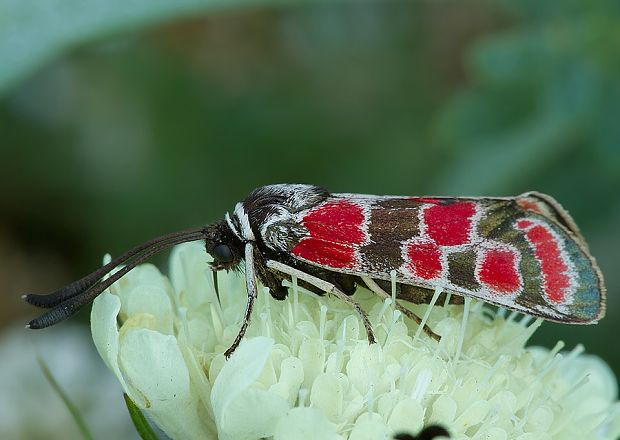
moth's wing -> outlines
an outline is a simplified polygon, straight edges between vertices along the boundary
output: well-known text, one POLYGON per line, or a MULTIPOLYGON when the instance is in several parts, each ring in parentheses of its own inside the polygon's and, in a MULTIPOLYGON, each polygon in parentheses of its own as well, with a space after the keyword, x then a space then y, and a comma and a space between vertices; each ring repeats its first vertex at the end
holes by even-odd
POLYGON ((396 270, 398 282, 433 289, 438 286, 450 291, 554 321, 578 323, 592 323, 603 317, 605 291, 601 274, 574 222, 565 210, 551 197, 537 193, 527 193, 514 198, 476 198, 382 197, 336 194, 312 208, 295 214, 295 230, 303 229, 303 233, 288 243, 288 250, 295 259, 326 269, 347 274, 368 276, 377 279, 389 280, 391 271, 396 270))

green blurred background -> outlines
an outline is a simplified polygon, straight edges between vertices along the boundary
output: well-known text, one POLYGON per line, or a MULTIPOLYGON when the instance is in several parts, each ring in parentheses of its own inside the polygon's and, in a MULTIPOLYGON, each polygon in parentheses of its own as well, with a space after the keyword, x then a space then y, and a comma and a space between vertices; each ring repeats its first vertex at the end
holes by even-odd
POLYGON ((609 295, 607 316, 599 325, 583 327, 546 323, 532 341, 550 347, 560 338, 571 348, 581 342, 620 373, 620 353, 613 338, 619 333, 620 241, 620 3, 616 1, 505 2, 499 1, 338 2, 231 0, 134 1, 0 0, 0 325, 23 324, 37 312, 19 301, 22 292, 53 290, 98 266, 104 253, 116 254, 153 236, 218 219, 255 186, 279 182, 305 182, 323 185, 335 192, 419 195, 513 195, 533 189, 551 194, 569 210, 579 224, 605 274, 609 295))

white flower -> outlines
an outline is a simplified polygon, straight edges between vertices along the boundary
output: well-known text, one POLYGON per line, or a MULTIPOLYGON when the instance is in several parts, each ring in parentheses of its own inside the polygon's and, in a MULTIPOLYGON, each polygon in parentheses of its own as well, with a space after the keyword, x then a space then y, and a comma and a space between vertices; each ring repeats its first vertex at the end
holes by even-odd
MULTIPOLYGON (((609 368, 599 358, 581 355, 581 346, 561 355, 562 343, 551 350, 523 347, 540 322, 495 316, 483 303, 474 303, 463 332, 463 306, 433 307, 428 323, 442 337, 439 344, 423 334, 416 339, 417 326, 368 291, 360 290, 355 296, 369 313, 379 342, 369 346, 359 319, 347 305, 335 299, 318 297, 294 288, 286 301, 273 300, 265 289, 260 291, 247 337, 228 361, 222 356, 236 335, 246 302, 243 278, 233 274, 220 274, 221 308, 217 302, 208 274, 207 255, 200 244, 192 243, 176 247, 171 256, 169 280, 150 264, 135 269, 95 300, 91 318, 92 335, 100 354, 134 402, 171 438, 239 440, 271 438, 275 440, 318 439, 379 440, 401 431, 415 433, 431 422, 445 426, 455 439, 497 440, 614 439, 620 434, 620 407, 617 400, 617 383, 609 368)), ((428 306, 413 306, 421 316, 428 306)))

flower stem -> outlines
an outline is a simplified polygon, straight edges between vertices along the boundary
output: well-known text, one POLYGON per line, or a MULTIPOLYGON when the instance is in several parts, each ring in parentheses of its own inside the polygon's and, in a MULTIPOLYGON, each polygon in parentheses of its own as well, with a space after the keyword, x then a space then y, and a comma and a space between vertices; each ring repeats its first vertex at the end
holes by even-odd
POLYGON ((37 355, 36 358, 44 376, 55 392, 61 398, 77 425, 80 432, 85 440, 93 440, 93 436, 88 429, 84 420, 77 408, 71 401, 60 385, 53 376, 45 361, 41 356, 37 355))

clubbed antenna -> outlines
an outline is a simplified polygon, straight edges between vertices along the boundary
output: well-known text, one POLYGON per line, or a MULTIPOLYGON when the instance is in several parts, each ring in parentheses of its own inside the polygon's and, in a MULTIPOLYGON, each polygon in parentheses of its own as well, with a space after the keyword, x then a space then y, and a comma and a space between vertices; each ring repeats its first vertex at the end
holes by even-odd
POLYGON ((37 307, 50 310, 30 322, 26 327, 36 329, 48 327, 68 318, 74 314, 81 308, 92 301, 105 290, 135 267, 159 252, 181 243, 200 240, 205 238, 205 228, 198 228, 189 230, 172 233, 156 238, 137 246, 116 258, 90 274, 50 294, 43 295, 39 294, 29 294, 22 296, 25 301, 37 307), (112 273, 119 265, 125 265, 117 271, 112 273), (104 278, 111 273, 110 277, 104 278))

